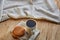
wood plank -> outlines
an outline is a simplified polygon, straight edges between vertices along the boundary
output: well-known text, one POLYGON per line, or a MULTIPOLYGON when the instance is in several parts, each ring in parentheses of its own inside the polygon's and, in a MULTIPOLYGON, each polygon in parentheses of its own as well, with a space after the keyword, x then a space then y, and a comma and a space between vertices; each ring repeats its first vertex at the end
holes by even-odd
MULTIPOLYGON (((60 40, 60 25, 58 24, 53 23, 45 21, 40 20, 36 20, 37 22, 37 27, 40 31, 40 34, 36 40, 60 40)), ((26 21, 28 19, 24 19, 14 20, 10 19, 10 20, 5 21, 1 23, 0 24, 0 40, 16 40, 14 39, 13 39, 11 35, 10 34, 9 30, 12 26, 13 27, 21 21, 21 20, 26 21)))

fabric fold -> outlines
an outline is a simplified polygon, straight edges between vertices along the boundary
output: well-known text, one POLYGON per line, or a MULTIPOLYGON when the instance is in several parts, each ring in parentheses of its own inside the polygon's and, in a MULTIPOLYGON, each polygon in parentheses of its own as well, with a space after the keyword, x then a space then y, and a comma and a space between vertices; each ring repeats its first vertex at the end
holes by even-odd
MULTIPOLYGON (((60 16, 60 10, 57 8, 57 5, 55 4, 54 0, 52 1, 52 0, 4 0, 3 8, 1 9, 0 10, 2 10, 2 11, 0 11, 1 13, 0 14, 2 14, 3 17, 2 18, 0 17, 4 21, 4 20, 7 20, 8 18, 19 19, 19 18, 34 18, 34 19, 45 19, 50 21, 56 22, 56 23, 60 23, 60 17, 59 17, 60 16), (6 16, 6 18, 4 18, 6 16), (51 1, 52 1, 52 4, 51 1), (6 15, 4 16, 4 15, 6 15), (4 14, 4 15, 3 15, 4 14)), ((2 5, 2 4, 0 3, 2 5)), ((1 6, 0 7, 1 8, 1 6)), ((1 22, 1 21, 0 21, 1 22)))

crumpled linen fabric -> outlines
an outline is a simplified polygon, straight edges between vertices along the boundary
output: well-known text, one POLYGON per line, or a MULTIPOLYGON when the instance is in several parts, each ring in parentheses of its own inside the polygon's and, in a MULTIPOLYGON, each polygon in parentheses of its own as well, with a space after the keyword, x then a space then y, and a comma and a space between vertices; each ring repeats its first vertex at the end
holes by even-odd
POLYGON ((4 21, 5 20, 9 19, 9 18, 13 18, 13 19, 19 19, 19 18, 34 18, 34 19, 46 19, 46 20, 52 21, 57 23, 60 23, 60 18, 59 15, 60 15, 60 10, 59 11, 56 5, 55 6, 53 2, 54 0, 49 0, 49 1, 48 0, 4 0, 2 1, 2 0, 0 1, 0 4, 1 6, 0 6, 0 11, 1 13, 0 13, 1 14, 1 17, 0 17, 1 19, 0 19, 0 22, 4 21), (50 2, 51 2, 51 3, 50 2), (49 4, 50 3, 50 4, 49 4), (52 5, 51 5, 52 4, 52 5))

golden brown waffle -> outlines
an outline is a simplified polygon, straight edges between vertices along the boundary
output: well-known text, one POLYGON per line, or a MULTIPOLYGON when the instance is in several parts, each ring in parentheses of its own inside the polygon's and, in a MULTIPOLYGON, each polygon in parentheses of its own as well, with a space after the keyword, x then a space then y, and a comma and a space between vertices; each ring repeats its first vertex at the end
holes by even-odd
POLYGON ((12 33, 12 35, 14 38, 18 38, 24 35, 25 29, 22 27, 15 27, 12 33))

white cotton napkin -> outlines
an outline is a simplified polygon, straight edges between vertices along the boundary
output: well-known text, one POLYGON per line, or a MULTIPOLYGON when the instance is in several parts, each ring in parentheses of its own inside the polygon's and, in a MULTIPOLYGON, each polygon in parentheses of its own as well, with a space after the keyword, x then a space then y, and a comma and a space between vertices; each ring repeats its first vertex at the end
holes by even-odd
MULTIPOLYGON (((1 11, 0 11, 1 13, 0 14, 2 14, 2 15, 5 14, 6 16, 5 20, 7 20, 8 18, 19 19, 19 18, 34 18, 34 19, 45 19, 53 22, 60 23, 60 17, 59 16, 60 16, 60 10, 57 8, 57 5, 55 4, 54 0, 4 0, 4 3, 0 3, 4 7, 1 9, 1 11), (3 4, 3 5, 2 4, 3 4), (3 9, 3 10, 2 9, 3 9)), ((4 21, 3 19, 5 19, 0 17, 4 21)), ((1 22, 1 19, 0 22, 1 22)), ((0 7, 1 8, 1 6, 0 7)))

